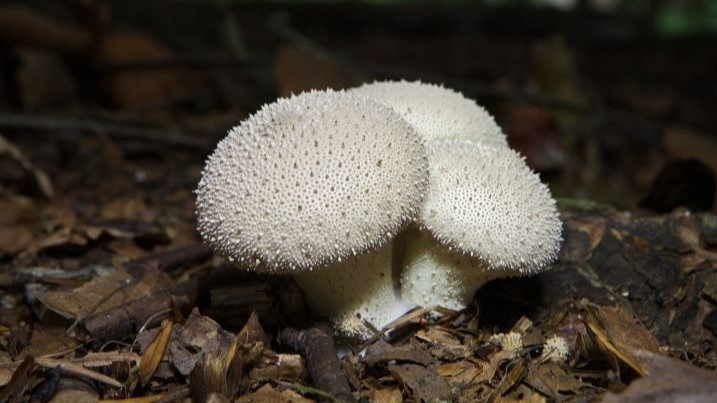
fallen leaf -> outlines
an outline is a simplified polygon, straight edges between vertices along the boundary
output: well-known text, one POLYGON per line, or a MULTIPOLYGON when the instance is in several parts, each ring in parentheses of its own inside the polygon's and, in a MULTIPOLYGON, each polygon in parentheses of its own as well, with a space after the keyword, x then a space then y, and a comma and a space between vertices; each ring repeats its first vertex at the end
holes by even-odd
POLYGON ((373 395, 370 401, 377 403, 402 403, 403 399, 401 391, 397 388, 387 388, 383 389, 377 389, 373 390, 373 395))
POLYGON ((669 403, 673 402, 708 403, 714 402, 717 395, 717 372, 698 368, 679 360, 642 350, 636 350, 632 353, 646 368, 648 375, 632 382, 626 390, 619 394, 608 392, 602 401, 604 403, 669 403))
POLYGON ((591 335, 601 349, 607 350, 633 369, 639 374, 644 376, 646 374, 644 366, 640 359, 634 356, 633 351, 640 350, 646 350, 658 353, 660 345, 656 338, 624 308, 620 307, 599 306, 586 303, 586 325, 591 335))
POLYGON ((141 386, 144 386, 148 383, 152 376, 155 372, 163 358, 168 345, 173 325, 172 321, 165 319, 161 323, 159 332, 157 334, 154 339, 142 354, 139 365, 139 374, 141 386))
POLYGON ((412 397, 414 400, 424 402, 450 401, 452 397, 451 389, 447 381, 443 378, 439 377, 435 367, 431 366, 428 367, 412 364, 388 366, 388 370, 412 397))
POLYGON ((267 383, 256 391, 247 395, 241 396, 234 400, 234 403, 253 403, 262 402, 285 403, 313 403, 315 400, 308 399, 289 389, 286 389, 280 392, 271 385, 267 383))
POLYGON ((414 363, 420 364, 425 366, 434 362, 433 356, 419 345, 409 345, 396 347, 382 340, 379 340, 366 348, 366 353, 360 361, 369 366, 373 366, 387 363, 393 361, 399 362, 414 363))

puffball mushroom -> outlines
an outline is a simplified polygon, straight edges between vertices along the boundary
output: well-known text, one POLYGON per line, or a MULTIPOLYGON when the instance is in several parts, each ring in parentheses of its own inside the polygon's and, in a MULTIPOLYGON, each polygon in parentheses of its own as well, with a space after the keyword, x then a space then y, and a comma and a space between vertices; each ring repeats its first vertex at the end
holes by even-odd
POLYGON ((427 158, 423 142, 414 129, 393 110, 360 94, 329 91, 312 91, 276 101, 264 107, 230 131, 207 160, 197 191, 196 211, 199 231, 206 242, 222 255, 263 272, 302 274, 296 277, 305 292, 307 301, 315 314, 328 316, 341 332, 351 335, 366 334, 361 321, 356 320, 358 314, 377 327, 382 327, 402 312, 394 294, 391 276, 391 248, 386 245, 405 224, 416 219, 428 182, 427 158))
POLYGON ((309 270, 342 260, 385 244, 408 222, 415 219, 427 186, 427 160, 423 144, 413 128, 392 110, 364 96, 348 92, 312 91, 277 101, 264 107, 232 130, 208 159, 198 186, 196 208, 199 232, 210 246, 228 258, 253 265, 256 270, 282 272, 309 270))
POLYGON ((510 148, 490 146, 466 141, 447 140, 434 142, 427 146, 429 162, 429 187, 419 217, 420 222, 440 243, 470 256, 477 257, 492 268, 513 270, 524 274, 536 272, 557 258, 561 241, 562 226, 555 203, 548 189, 528 167, 521 156, 510 148))
POLYGON ((412 125, 427 143, 438 140, 467 140, 480 143, 507 147, 506 137, 491 115, 474 101, 453 90, 439 85, 424 83, 417 81, 412 82, 404 81, 377 81, 350 90, 368 96, 394 109, 412 125))

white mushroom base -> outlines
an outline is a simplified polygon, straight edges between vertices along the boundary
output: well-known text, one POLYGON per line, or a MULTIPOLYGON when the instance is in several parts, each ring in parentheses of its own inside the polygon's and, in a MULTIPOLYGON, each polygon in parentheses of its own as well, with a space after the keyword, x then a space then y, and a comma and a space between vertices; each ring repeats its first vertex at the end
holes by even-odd
POLYGON ((325 317, 331 320, 337 333, 348 338, 364 339, 374 335, 366 321, 378 330, 408 311, 412 307, 403 303, 394 284, 392 274, 392 243, 367 254, 351 258, 340 263, 323 268, 297 273, 292 276, 305 294, 305 300, 311 313, 316 317, 325 317))

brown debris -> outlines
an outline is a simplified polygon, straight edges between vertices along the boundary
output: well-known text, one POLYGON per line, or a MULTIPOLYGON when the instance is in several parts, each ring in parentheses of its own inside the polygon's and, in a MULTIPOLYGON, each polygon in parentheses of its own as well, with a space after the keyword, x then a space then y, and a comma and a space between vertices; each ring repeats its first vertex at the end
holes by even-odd
POLYGON ((414 343, 404 346, 396 347, 382 340, 380 340, 367 347, 365 355, 360 361, 369 366, 375 366, 381 364, 385 364, 394 361, 404 363, 413 363, 425 366, 434 363, 434 359, 429 352, 422 348, 420 344, 414 343))
POLYGON ((155 338, 145 350, 140 359, 139 368, 139 376, 141 385, 145 386, 149 381, 157 369, 165 353, 168 344, 172 329, 173 322, 169 320, 163 320, 160 326, 160 329, 155 337, 155 338))
POLYGON ((286 328, 279 333, 279 342, 300 353, 307 362, 308 370, 315 387, 344 402, 355 402, 348 383, 337 358, 332 338, 316 327, 301 330, 286 328))
POLYGON ((390 372, 411 395, 414 400, 418 402, 429 402, 450 401, 452 396, 451 389, 447 381, 443 378, 439 377, 435 367, 431 366, 425 367, 420 365, 410 364, 394 365, 388 367, 390 372))

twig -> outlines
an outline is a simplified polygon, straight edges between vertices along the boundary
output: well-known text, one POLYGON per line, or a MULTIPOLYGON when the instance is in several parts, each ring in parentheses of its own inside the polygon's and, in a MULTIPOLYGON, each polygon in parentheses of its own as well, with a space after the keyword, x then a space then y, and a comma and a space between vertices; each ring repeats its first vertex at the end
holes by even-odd
POLYGON ((65 372, 80 376, 83 376, 102 383, 119 388, 123 388, 123 384, 115 379, 92 370, 90 370, 79 365, 67 362, 67 361, 52 359, 38 357, 36 359, 36 363, 41 366, 47 368, 54 368, 59 365, 64 373, 65 372))
POLYGON ((351 389, 339 363, 334 345, 331 337, 316 327, 312 327, 300 330, 292 328, 284 328, 279 335, 279 342, 300 353, 306 361, 309 373, 315 387, 328 393, 340 401, 345 402, 357 402, 351 393, 351 389))
POLYGON ((189 136, 176 132, 169 132, 148 128, 120 124, 89 118, 79 118, 57 117, 27 114, 6 113, 0 115, 0 128, 27 129, 45 130, 49 131, 64 130, 82 131, 97 134, 105 134, 109 136, 124 139, 139 140, 169 144, 176 146, 207 149, 211 147, 210 143, 202 139, 189 136))

